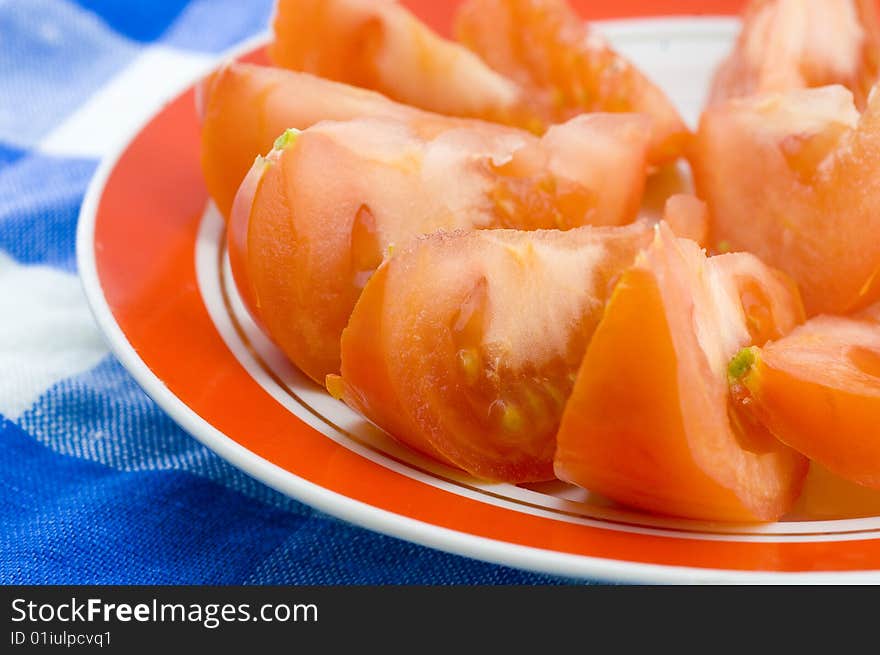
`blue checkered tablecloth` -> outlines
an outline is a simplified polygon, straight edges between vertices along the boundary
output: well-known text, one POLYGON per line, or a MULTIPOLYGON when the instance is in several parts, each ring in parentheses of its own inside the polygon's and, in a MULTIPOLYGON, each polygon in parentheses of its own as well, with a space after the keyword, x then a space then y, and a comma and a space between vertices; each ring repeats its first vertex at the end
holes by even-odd
POLYGON ((0 0, 0 583, 225 584, 544 583, 558 580, 440 553, 345 524, 280 495, 239 472, 180 430, 139 388, 109 352, 89 312, 76 272, 74 237, 80 202, 100 159, 142 120, 157 95, 208 69, 222 51, 266 28, 272 0, 0 0))

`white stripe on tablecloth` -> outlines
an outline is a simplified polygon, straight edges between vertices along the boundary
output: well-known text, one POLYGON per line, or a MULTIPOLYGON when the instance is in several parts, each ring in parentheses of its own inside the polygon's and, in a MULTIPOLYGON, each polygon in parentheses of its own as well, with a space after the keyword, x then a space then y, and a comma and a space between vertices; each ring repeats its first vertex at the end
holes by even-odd
POLYGON ((42 139, 36 148, 43 153, 53 155, 98 158, 109 152, 147 119, 156 106, 157 100, 170 99, 185 83, 209 72, 217 57, 160 46, 153 46, 145 49, 128 67, 112 78, 98 91, 63 122, 42 139))
POLYGON ((109 352, 89 311, 78 277, 48 266, 22 265, 0 251, 0 324, 0 414, 14 420, 42 394, 60 380, 92 368, 109 352))

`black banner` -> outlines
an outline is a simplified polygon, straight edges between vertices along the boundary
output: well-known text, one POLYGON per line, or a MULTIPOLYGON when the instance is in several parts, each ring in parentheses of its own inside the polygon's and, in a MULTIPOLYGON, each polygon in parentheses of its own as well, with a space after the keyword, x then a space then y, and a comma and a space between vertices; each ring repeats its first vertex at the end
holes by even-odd
POLYGON ((418 651, 448 648, 455 653, 486 649, 543 652, 574 644, 580 650, 611 652, 626 652, 636 644, 676 649, 696 639, 710 638, 709 649, 736 644, 761 652, 774 637, 796 638, 808 634, 814 646, 819 628, 831 628, 835 619, 843 620, 838 646, 874 623, 874 604, 852 589, 830 588, 733 587, 675 588, 653 587, 570 587, 563 587, 103 587, 0 587, 5 630, 0 637, 0 653, 72 648, 102 651, 172 653, 216 648, 218 652, 340 652, 353 646, 371 653, 380 647, 395 645, 418 651))

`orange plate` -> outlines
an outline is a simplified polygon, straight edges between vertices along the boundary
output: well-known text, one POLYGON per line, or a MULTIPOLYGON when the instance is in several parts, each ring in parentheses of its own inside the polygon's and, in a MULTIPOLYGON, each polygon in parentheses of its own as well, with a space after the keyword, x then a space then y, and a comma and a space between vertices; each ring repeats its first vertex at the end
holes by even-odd
MULTIPOLYGON (((652 517, 626 510, 559 483, 520 487, 486 484, 419 457, 396 445, 292 369, 246 317, 230 283, 223 245, 223 223, 208 203, 198 164, 199 130, 191 87, 161 109, 99 170, 83 205, 78 234, 78 262, 93 311, 118 357, 144 388, 181 426, 229 461, 280 491, 354 523, 433 547, 509 565, 577 577, 637 582, 880 580, 880 517, 825 521, 791 520, 766 526, 705 524, 652 517)), ((575 2, 588 18, 627 18, 600 27, 669 91, 692 121, 713 66, 732 42, 737 24, 728 16, 740 10, 741 0, 631 0, 603 3, 575 2), (669 15, 698 13, 715 16, 687 17, 669 15)), ((454 4, 411 0, 406 4, 441 31, 448 32, 454 4)), ((261 47, 244 56, 251 61, 265 61, 261 47)))

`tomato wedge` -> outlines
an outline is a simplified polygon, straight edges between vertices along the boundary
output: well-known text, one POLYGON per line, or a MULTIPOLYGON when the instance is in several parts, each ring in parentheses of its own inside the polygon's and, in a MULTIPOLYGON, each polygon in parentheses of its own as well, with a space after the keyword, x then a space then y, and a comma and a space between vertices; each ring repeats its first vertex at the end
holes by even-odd
POLYGON ((274 24, 275 38, 268 52, 276 65, 379 91, 396 100, 443 114, 484 119, 520 127, 541 135, 551 124, 562 123, 583 112, 643 113, 652 119, 651 163, 660 163, 679 155, 687 130, 678 113, 663 92, 589 30, 583 22, 564 2, 553 0, 475 4, 463 9, 458 19, 458 35, 470 49, 439 37, 395 0, 279 0, 274 24), (532 58, 506 57, 517 38, 529 43, 532 58))
POLYGON ((495 72, 475 55, 460 45, 440 37, 394 0, 278 0, 273 24, 274 39, 269 48, 269 56, 276 65, 379 91, 392 99, 443 114, 481 118, 506 123, 524 124, 530 121, 531 112, 527 98, 514 82, 495 72))
POLYGON ((880 306, 861 316, 848 318, 828 316, 815 317, 785 337, 763 347, 742 351, 731 363, 731 381, 734 391, 746 408, 762 421, 778 438, 843 478, 874 488, 880 488, 880 323, 877 319, 880 306))
POLYGON ((704 112, 691 159, 698 195, 708 203, 711 218, 710 242, 715 248, 751 251, 769 264, 789 273, 800 284, 808 314, 844 314, 880 300, 880 179, 875 172, 880 166, 880 94, 875 94, 861 118, 853 105, 851 93, 842 87, 836 86, 734 100, 704 112))
POLYGON ((868 95, 880 72, 880 33, 875 0, 751 0, 743 14, 743 26, 734 50, 717 71, 711 88, 709 105, 720 104, 731 98, 742 97, 768 92, 778 92, 837 84, 845 86, 854 94, 856 105, 861 108, 866 107, 868 95))
POLYGON ((642 222, 623 227, 579 228, 567 232, 494 230, 434 234, 422 237, 386 262, 369 281, 342 336, 342 382, 331 375, 329 388, 395 438, 424 453, 461 468, 477 477, 514 483, 553 479, 552 461, 558 422, 587 343, 598 321, 613 278, 632 261, 639 249, 650 242, 654 228, 642 222))
POLYGON ((473 122, 457 125, 418 120, 362 119, 345 122, 324 122, 300 133, 288 131, 267 159, 258 160, 239 192, 229 226, 230 259, 238 288, 252 313, 294 363, 320 384, 327 374, 339 372, 339 339, 364 284, 390 251, 420 234, 440 230, 487 228, 571 228, 587 224, 616 225, 632 221, 637 214, 645 176, 648 131, 644 118, 634 115, 590 115, 553 128, 540 139, 517 129, 473 122))
POLYGON ((688 194, 680 193, 669 196, 664 203, 663 217, 676 236, 689 239, 705 247, 708 238, 709 222, 708 208, 702 201, 695 196, 688 194))
POLYGON ((743 346, 789 330, 803 317, 795 289, 785 278, 746 253, 706 258, 696 243, 677 238, 661 223, 654 242, 620 278, 582 362, 559 429, 555 471, 559 478, 642 510, 696 519, 734 521, 773 521, 786 512, 797 497, 808 466, 805 458, 770 435, 760 424, 737 415, 728 395, 726 363, 743 346))
POLYGON ((850 481, 832 473, 815 461, 812 461, 802 492, 791 512, 791 517, 800 520, 830 520, 850 518, 873 517, 880 515, 880 490, 869 488, 850 481))
MULTIPOLYGON (((288 128, 305 129, 322 120, 346 120, 359 117, 387 117, 403 119, 418 117, 422 120, 430 120, 430 114, 392 101, 377 93, 318 78, 307 74, 248 64, 230 63, 206 79, 201 86, 202 137, 201 163, 208 190, 222 214, 228 217, 235 193, 256 157, 269 152, 275 139, 288 128)), ((436 116, 436 120, 449 122, 448 118, 436 116)))
POLYGON ((531 99, 544 123, 562 122, 582 112, 637 112, 651 118, 653 135, 650 156, 651 163, 659 164, 675 158, 681 153, 688 131, 677 110, 662 90, 654 84, 630 62, 612 49, 604 39, 590 28, 564 0, 469 0, 460 7, 456 22, 456 33, 459 40, 483 58, 492 68, 514 80, 531 99))

